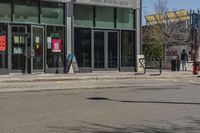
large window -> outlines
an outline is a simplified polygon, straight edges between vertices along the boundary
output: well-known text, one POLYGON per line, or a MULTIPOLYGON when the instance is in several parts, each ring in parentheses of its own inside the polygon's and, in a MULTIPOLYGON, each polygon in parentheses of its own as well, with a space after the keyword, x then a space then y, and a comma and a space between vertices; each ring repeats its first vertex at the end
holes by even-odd
POLYGON ((38 0, 14 0, 14 21, 19 22, 25 22, 38 23, 39 13, 39 4, 38 0))
POLYGON ((8 64, 8 58, 7 47, 8 49, 7 44, 7 25, 3 24, 0 23, 0 69, 4 69, 9 67, 7 66, 8 64))
POLYGON ((10 21, 11 19, 11 0, 1 0, 0 3, 0 21, 10 21))
POLYGON ((106 7, 96 7, 96 27, 105 28, 114 28, 114 8, 106 7))
POLYGON ((133 29, 134 27, 135 20, 134 15, 134 10, 132 9, 121 8, 117 8, 117 28, 126 29, 133 29))
POLYGON ((121 41, 122 39, 121 48, 121 66, 124 67, 134 67, 135 65, 135 33, 131 31, 122 31, 121 34, 121 41))
POLYGON ((74 24, 75 26, 84 27, 93 27, 93 8, 92 6, 82 5, 75 5, 74 8, 74 24))
POLYGON ((64 46, 65 43, 64 42, 65 31, 64 27, 50 26, 48 26, 47 29, 47 47, 46 45, 47 49, 47 68, 63 68, 64 66, 65 55, 64 52, 65 47, 64 46))
POLYGON ((80 67, 91 67, 91 30, 89 29, 79 28, 75 28, 75 53, 79 68, 80 67))
POLYGON ((63 25, 64 23, 64 4, 60 2, 41 2, 41 8, 42 16, 41 21, 42 23, 51 24, 58 24, 63 25))

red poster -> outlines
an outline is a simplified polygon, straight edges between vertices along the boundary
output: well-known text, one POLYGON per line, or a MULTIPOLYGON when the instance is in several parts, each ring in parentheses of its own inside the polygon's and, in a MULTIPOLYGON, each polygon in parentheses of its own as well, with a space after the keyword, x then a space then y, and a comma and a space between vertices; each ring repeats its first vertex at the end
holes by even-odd
POLYGON ((6 51, 6 35, 1 35, 0 38, 0 51, 6 51))
POLYGON ((61 52, 61 39, 52 39, 52 52, 61 52))

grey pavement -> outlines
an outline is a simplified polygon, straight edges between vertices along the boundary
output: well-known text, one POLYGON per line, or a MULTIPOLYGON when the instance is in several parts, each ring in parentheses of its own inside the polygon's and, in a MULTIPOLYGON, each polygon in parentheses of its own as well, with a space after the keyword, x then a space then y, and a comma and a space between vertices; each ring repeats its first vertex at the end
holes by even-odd
POLYGON ((162 75, 158 76, 150 76, 148 72, 146 75, 135 75, 135 73, 127 72, 123 73, 117 72, 100 72, 90 73, 68 74, 40 74, 26 75, 18 74, 4 75, 0 76, 0 92, 13 92, 28 91, 32 91, 63 90, 80 89, 103 88, 120 88, 118 87, 124 88, 133 87, 133 84, 129 84, 130 81, 141 80, 141 81, 146 80, 163 80, 167 79, 174 80, 180 80, 189 79, 187 80, 196 84, 200 84, 198 80, 197 76, 192 75, 192 72, 175 72, 165 71, 162 75), (48 82, 48 87, 44 86, 47 84, 44 82, 48 82), (34 85, 31 83, 35 82, 35 84, 34 85))
POLYGON ((148 72, 144 75, 137 75, 137 73, 131 72, 109 72, 111 71, 105 72, 105 71, 103 72, 84 73, 68 74, 26 74, 16 74, 4 75, 0 75, 0 83, 5 83, 5 82, 9 83, 16 82, 34 82, 53 81, 64 81, 71 80, 69 81, 76 80, 92 80, 111 79, 158 79, 173 78, 177 79, 184 78, 196 78, 197 76, 192 74, 191 70, 186 72, 182 71, 178 72, 164 71, 163 72, 160 76, 151 76, 151 74, 155 74, 159 73, 154 71, 152 72, 148 72))
POLYGON ((30 82, 2 83, 0 86, 5 88, 7 87, 12 89, 20 87, 23 88, 43 88, 43 90, 51 88, 56 88, 59 90, 49 91, 15 92, 0 93, 0 133, 200 133, 200 88, 198 83, 198 79, 191 79, 187 78, 188 79, 131 79, 107 80, 80 81, 76 84, 85 85, 103 86, 98 88, 72 89, 68 86, 70 81, 44 82, 30 82), (103 88, 108 85, 122 85, 127 87, 117 87, 103 88), (70 88, 67 90, 62 90, 62 88, 70 88))

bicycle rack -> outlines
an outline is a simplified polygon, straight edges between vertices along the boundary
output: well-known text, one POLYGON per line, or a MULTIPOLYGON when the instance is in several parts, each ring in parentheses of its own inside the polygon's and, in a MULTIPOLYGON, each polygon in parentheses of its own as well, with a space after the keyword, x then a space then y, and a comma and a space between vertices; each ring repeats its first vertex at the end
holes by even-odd
POLYGON ((158 60, 154 60, 150 59, 140 58, 139 61, 140 66, 144 69, 144 72, 142 73, 135 73, 135 75, 145 75, 146 74, 146 70, 149 69, 158 69, 159 71, 159 73, 154 74, 156 73, 151 73, 150 76, 160 76, 162 73, 162 59, 158 60))

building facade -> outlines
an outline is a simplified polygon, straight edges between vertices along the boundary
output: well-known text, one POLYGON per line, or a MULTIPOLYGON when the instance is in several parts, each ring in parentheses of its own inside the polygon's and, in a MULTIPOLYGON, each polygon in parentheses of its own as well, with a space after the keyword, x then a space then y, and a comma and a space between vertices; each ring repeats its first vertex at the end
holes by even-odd
POLYGON ((64 68, 65 61, 68 54, 74 53, 80 71, 83 72, 114 70, 119 71, 134 71, 136 68, 136 57, 140 52, 140 37, 141 13, 140 9, 141 5, 140 0, 58 0, 1 0, 0 3, 0 74, 19 73, 34 73, 39 72, 44 73, 62 73, 64 68))

